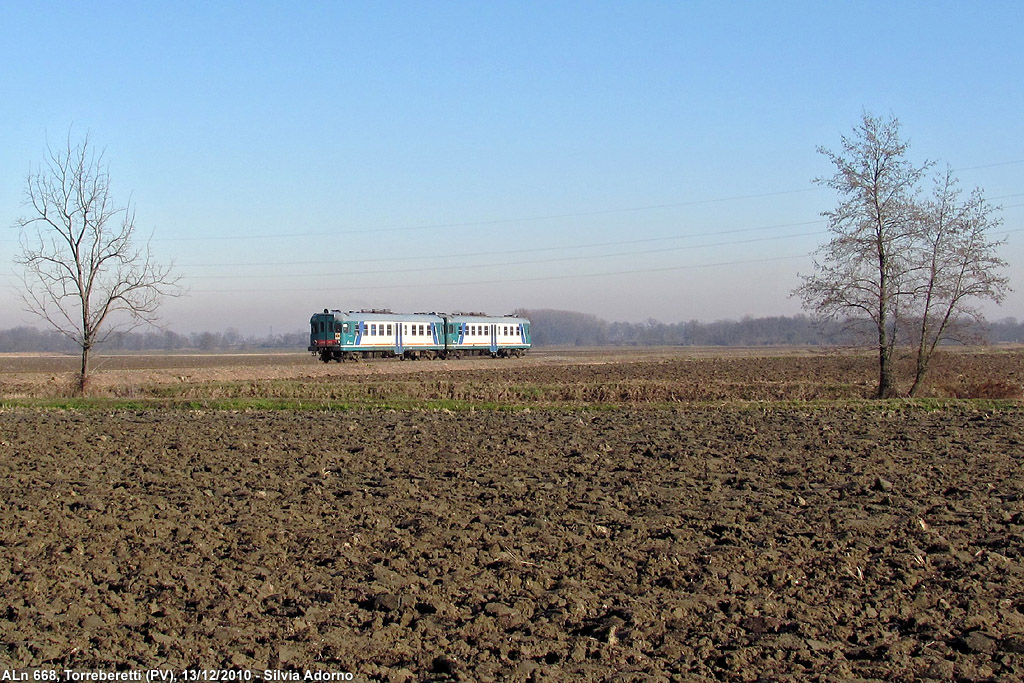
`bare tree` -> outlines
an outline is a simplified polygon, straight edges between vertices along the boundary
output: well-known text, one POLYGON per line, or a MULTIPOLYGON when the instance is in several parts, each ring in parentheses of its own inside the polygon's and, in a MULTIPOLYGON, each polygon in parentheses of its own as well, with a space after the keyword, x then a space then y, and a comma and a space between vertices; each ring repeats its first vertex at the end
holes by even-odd
POLYGON ((77 393, 86 393, 91 350, 111 334, 155 321, 157 308, 164 296, 180 294, 180 278, 172 274, 172 266, 155 263, 148 244, 135 246, 135 213, 131 203, 117 207, 111 195, 110 178, 101 153, 92 148, 88 134, 79 142, 73 144, 70 131, 65 145, 55 150, 48 145, 45 163, 28 174, 25 197, 32 214, 19 220, 21 252, 15 261, 23 267, 21 297, 28 311, 41 317, 81 348, 81 367, 77 384, 77 393))
POLYGON ((915 165, 905 157, 909 144, 900 138, 899 121, 893 117, 887 120, 865 113, 851 136, 842 136, 842 148, 838 153, 819 146, 818 151, 828 157, 836 168, 835 175, 815 181, 839 192, 840 202, 836 209, 823 214, 828 220, 832 239, 819 249, 814 262, 815 274, 803 277, 803 284, 794 292, 820 317, 837 320, 869 321, 876 341, 879 375, 876 395, 887 398, 895 392, 893 362, 905 292, 905 278, 910 266, 907 260, 917 226, 914 200, 919 182, 931 164, 915 165))
POLYGON ((996 249, 1004 242, 992 240, 989 233, 1003 222, 995 213, 998 209, 985 201, 982 190, 975 188, 965 200, 949 167, 944 173, 936 178, 933 196, 921 205, 912 261, 914 268, 908 275, 912 305, 903 313, 910 316, 907 329, 915 348, 915 376, 909 394, 915 396, 921 386, 934 351, 943 340, 956 337, 983 322, 981 311, 972 304, 977 300, 1001 301, 1008 290, 1008 279, 999 272, 1007 263, 996 255, 996 249))
POLYGON ((999 273, 1006 263, 995 254, 1001 242, 992 240, 988 234, 1002 222, 977 188, 964 200, 950 169, 936 177, 933 195, 922 200, 921 184, 932 163, 915 164, 906 158, 908 143, 901 139, 897 118, 885 120, 865 113, 851 137, 842 137, 842 152, 835 153, 819 148, 838 169, 833 176, 816 181, 838 191, 841 200, 836 210, 825 212, 833 238, 816 253, 814 275, 806 276, 795 293, 822 318, 850 320, 854 325, 868 323, 877 342, 880 369, 876 396, 887 397, 896 394, 893 366, 896 345, 909 342, 913 345, 916 364, 910 395, 918 393, 937 345, 982 322, 980 311, 972 304, 978 300, 1001 301, 1008 289, 1008 279, 999 273))

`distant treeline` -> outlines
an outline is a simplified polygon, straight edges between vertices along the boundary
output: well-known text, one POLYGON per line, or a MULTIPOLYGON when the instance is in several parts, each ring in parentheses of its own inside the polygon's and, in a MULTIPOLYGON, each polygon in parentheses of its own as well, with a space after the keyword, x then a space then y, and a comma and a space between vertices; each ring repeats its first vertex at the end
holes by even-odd
MULTIPOLYGON (((307 331, 263 336, 245 336, 230 328, 223 332, 204 332, 185 335, 163 330, 116 333, 98 347, 100 351, 144 351, 149 350, 198 351, 261 349, 305 349, 310 341, 307 331)), ((0 352, 57 352, 80 353, 80 348, 65 336, 53 330, 40 330, 26 325, 12 329, 0 330, 0 352)))
MULTIPOLYGON (((855 344, 861 340, 849 325, 839 322, 820 323, 804 315, 757 317, 745 317, 739 320, 697 321, 666 323, 651 319, 643 323, 609 322, 594 315, 569 311, 542 310, 518 310, 517 314, 530 318, 533 341, 537 346, 550 345, 599 346, 610 345, 657 346, 661 345, 704 346, 770 346, 803 345, 839 346, 855 344)), ((971 339, 990 343, 1011 342, 1024 342, 1024 322, 1011 317, 992 322, 972 334, 971 339)))
MULTIPOLYGON (((699 321, 664 323, 653 319, 642 323, 609 322, 591 314, 547 309, 515 311, 531 320, 533 343, 537 346, 567 345, 578 346, 776 346, 799 345, 842 346, 858 343, 848 326, 836 322, 821 324, 804 315, 757 317, 745 317, 739 320, 699 321)), ((206 351, 276 349, 304 350, 308 344, 308 333, 304 331, 263 336, 246 336, 231 328, 223 332, 206 332, 184 335, 169 331, 139 331, 114 334, 100 347, 100 351, 206 351)), ((0 331, 0 352, 58 352, 75 353, 81 350, 57 331, 21 326, 0 331)), ((1024 322, 1010 317, 987 323, 984 329, 978 329, 971 339, 995 343, 1024 343, 1024 322)))

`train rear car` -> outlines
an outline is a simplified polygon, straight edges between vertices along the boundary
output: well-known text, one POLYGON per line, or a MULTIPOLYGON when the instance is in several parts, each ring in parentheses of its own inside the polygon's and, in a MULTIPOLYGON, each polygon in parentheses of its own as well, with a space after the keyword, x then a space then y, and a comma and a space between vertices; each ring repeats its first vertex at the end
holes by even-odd
POLYGON ((445 315, 446 335, 446 346, 449 355, 489 355, 494 357, 522 356, 531 346, 530 323, 527 319, 513 316, 445 315))

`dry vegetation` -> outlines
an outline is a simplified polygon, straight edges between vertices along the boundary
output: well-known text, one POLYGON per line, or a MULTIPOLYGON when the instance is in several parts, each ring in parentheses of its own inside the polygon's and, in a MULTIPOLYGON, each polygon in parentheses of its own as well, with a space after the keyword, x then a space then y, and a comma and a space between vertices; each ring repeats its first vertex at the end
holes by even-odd
MULTIPOLYGON (((567 405, 664 404, 731 400, 758 401, 858 400, 872 396, 876 361, 867 353, 796 349, 791 350, 670 348, 600 350, 554 349, 536 351, 524 359, 415 362, 383 361, 324 365, 305 354, 126 355, 100 357, 91 386, 93 397, 161 402, 229 401, 276 401, 347 406, 446 402, 519 406, 567 405)), ((948 351, 937 358, 923 396, 933 398, 1020 399, 1024 394, 1024 354, 1019 349, 997 348, 948 351)), ((0 373, 0 399, 53 399, 68 396, 74 386, 74 360, 66 356, 4 356, 0 373)))

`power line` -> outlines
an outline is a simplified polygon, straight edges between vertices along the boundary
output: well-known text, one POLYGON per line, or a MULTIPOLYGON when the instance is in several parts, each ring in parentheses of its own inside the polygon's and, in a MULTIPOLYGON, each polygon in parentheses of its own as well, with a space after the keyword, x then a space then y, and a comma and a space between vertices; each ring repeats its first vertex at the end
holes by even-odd
POLYGON ((1020 164, 1024 163, 1024 159, 1012 161, 993 163, 961 168, 957 169, 953 169, 953 172, 958 172, 965 171, 988 168, 1020 164))
POLYGON ((667 208, 673 208, 763 198, 816 191, 822 188, 811 188, 698 200, 579 212, 464 222, 440 223, 398 227, 367 228, 325 231, 281 233, 257 235, 234 235, 168 238, 154 238, 154 241, 183 241, 272 239, 302 237, 334 236, 360 234, 373 234, 385 232, 395 232, 418 231, 448 228, 478 227, 518 223, 533 222, 637 212, 667 208))
MULTIPOLYGON (((492 263, 483 263, 436 266, 383 271, 391 274, 442 271, 449 271, 455 268, 459 270, 559 263, 607 258, 617 258, 629 256, 637 256, 675 251, 736 245, 823 234, 823 231, 817 231, 786 235, 698 245, 690 245, 649 250, 618 252, 609 254, 568 256, 559 258, 492 263)), ((380 274, 382 270, 372 270, 320 273, 270 274, 238 275, 220 275, 200 276, 194 279, 204 280, 215 279, 242 279, 339 277, 380 274)))
MULTIPOLYGON (((810 254, 797 254, 793 255, 747 260, 686 265, 646 269, 625 270, 599 273, 554 275, 524 278, 508 278, 462 282, 435 283, 432 287, 456 286, 461 287, 491 284, 502 284, 618 276, 623 275, 668 272, 713 267, 743 265, 807 258, 810 254)), ((280 288, 261 290, 247 289, 213 289, 191 290, 198 293, 238 293, 303 292, 311 291, 309 287, 292 289, 280 288)), ((421 285, 359 285, 333 289, 320 287, 316 289, 318 293, 337 291, 353 291, 414 288, 421 285)))
MULTIPOLYGON (((824 220, 810 221, 717 231, 712 231, 667 237, 647 238, 629 240, 509 250, 475 252, 458 254, 426 255, 347 260, 347 262, 360 264, 369 263, 467 258, 558 251, 569 249, 578 249, 671 241, 701 237, 724 235, 775 229, 786 227, 795 227, 825 223, 824 220)), ((316 265, 337 263, 337 259, 325 260, 281 262, 253 262, 178 264, 182 267, 250 267, 316 265)))

